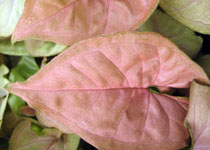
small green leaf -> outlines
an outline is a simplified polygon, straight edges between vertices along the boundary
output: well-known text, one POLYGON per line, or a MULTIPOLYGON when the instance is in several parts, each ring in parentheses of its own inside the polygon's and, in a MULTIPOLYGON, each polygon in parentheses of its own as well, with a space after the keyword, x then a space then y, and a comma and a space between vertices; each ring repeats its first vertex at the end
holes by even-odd
POLYGON ((25 45, 28 52, 33 56, 37 57, 42 56, 42 57, 45 56, 50 56, 55 55, 59 53, 68 47, 66 47, 66 46, 58 44, 56 44, 52 42, 46 42, 38 40, 28 39, 30 40, 25 40, 25 45))
POLYGON ((177 46, 189 56, 192 58, 194 58, 200 50, 202 45, 203 40, 202 39, 200 36, 198 36, 191 30, 174 19, 166 14, 159 10, 156 10, 150 18, 142 25, 136 30, 139 31, 148 31, 157 32, 168 38, 174 42, 177 46))
POLYGON ((34 123, 31 123, 31 130, 32 130, 38 134, 36 135, 42 136, 42 134, 43 128, 39 126, 34 123))
POLYGON ((0 128, 1 130, 2 121, 3 123, 3 118, 7 103, 8 99, 8 95, 9 93, 5 90, 3 89, 6 84, 10 82, 4 77, 7 73, 8 75, 9 69, 3 64, 1 65, 0 66, 0 128))
MULTIPOLYGON (((23 56, 25 57, 22 57, 16 67, 12 68, 9 78, 11 82, 13 82, 20 81, 20 82, 24 81, 34 74, 39 70, 39 68, 34 59, 34 58, 27 56, 23 56)), ((9 100, 9 102, 8 102, 11 109, 14 113, 20 116, 22 114, 19 111, 19 109, 23 106, 27 104, 19 97, 14 95, 10 95, 9 100)))
POLYGON ((32 125, 34 127, 30 121, 24 121, 22 122, 16 126, 15 130, 14 130, 9 142, 9 149, 12 150, 60 150, 77 150, 77 148, 79 144, 80 138, 77 136, 73 134, 64 134, 62 133, 58 130, 54 128, 46 128, 42 129, 42 136, 37 135, 37 132, 34 132, 34 130, 35 129, 31 130, 32 125))
POLYGON ((11 42, 9 37, 8 39, 0 40, 0 53, 8 55, 19 56, 26 56, 31 55, 26 51, 25 47, 24 42, 18 42, 13 45, 12 46, 11 42))
POLYGON ((205 34, 210 34, 210 4, 209 0, 161 0, 160 3, 161 8, 163 9, 170 15, 183 24, 195 31, 205 34))
POLYGON ((20 81, 20 82, 24 81, 34 74, 39 70, 39 68, 34 59, 35 58, 25 56, 21 58, 17 66, 13 68, 12 68, 9 78, 11 82, 13 82, 20 81))
POLYGON ((1 126, 3 121, 4 114, 6 107, 9 93, 5 90, 1 88, 0 89, 0 128, 1 130, 1 126))
POLYGON ((6 37, 10 36, 13 32, 16 25, 19 19, 23 12, 25 0, 2 0, 4 1, 0 1, 0 33, 0 37, 6 37))
POLYGON ((2 88, 8 83, 10 82, 4 77, 7 73, 8 75, 9 69, 3 64, 1 65, 0 66, 0 88, 2 88))
POLYGON ((151 86, 148 88, 150 92, 160 94, 161 93, 157 87, 155 86, 151 86))
POLYGON ((31 55, 35 57, 39 57, 52 56, 57 54, 66 49, 67 47, 63 45, 58 44, 51 42, 47 42, 36 40, 28 40, 20 42, 16 42, 13 46, 10 40, 10 38, 8 38, 6 39, 0 40, 0 53, 8 55, 19 56, 27 56, 31 55))
POLYGON ((21 116, 21 114, 19 110, 21 107, 27 105, 25 102, 26 101, 24 101, 19 97, 14 95, 10 95, 9 98, 9 99, 8 103, 13 113, 14 113, 19 116, 21 116))

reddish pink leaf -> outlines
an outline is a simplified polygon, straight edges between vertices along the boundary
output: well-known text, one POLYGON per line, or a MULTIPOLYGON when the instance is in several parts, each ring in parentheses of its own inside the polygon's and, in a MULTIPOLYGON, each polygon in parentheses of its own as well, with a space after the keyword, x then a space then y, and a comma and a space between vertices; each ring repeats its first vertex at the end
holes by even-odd
POLYGON ((13 42, 21 40, 28 38, 32 38, 45 40, 60 43, 66 45, 70 45, 75 42, 90 37, 97 35, 112 33, 123 31, 135 30, 139 25, 147 19, 159 3, 159 0, 92 0, 30 0, 26 0, 24 12, 13 34, 13 42))
POLYGON ((49 124, 58 127, 65 126, 95 146, 100 149, 125 150, 143 150, 178 149, 184 147, 188 138, 188 133, 182 124, 185 117, 188 102, 181 98, 165 95, 151 94, 146 88, 152 85, 156 85, 160 87, 173 87, 178 88, 185 87, 189 87, 189 83, 195 78, 200 78, 207 79, 206 75, 200 67, 192 61, 172 43, 158 34, 150 33, 122 33, 118 34, 95 38, 83 41, 73 46, 55 58, 48 64, 42 68, 39 72, 24 83, 18 83, 10 84, 8 88, 9 91, 23 98, 32 108, 49 116, 47 119, 52 118, 58 122, 53 123, 53 121, 49 124))

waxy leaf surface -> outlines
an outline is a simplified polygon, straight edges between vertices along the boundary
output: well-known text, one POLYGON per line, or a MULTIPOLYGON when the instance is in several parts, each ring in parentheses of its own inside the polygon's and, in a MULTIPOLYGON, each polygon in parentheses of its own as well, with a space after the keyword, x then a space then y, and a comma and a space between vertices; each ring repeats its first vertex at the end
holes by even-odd
POLYGON ((190 100, 189 109, 185 122, 185 124, 189 129, 191 133, 192 137, 193 150, 209 150, 210 148, 210 83, 207 83, 199 81, 193 81, 191 85, 190 94, 190 100))
POLYGON ((189 56, 192 58, 194 58, 200 50, 202 45, 202 41, 203 41, 201 37, 196 35, 194 32, 174 19, 161 11, 157 9, 147 21, 136 30, 139 31, 150 31, 157 32, 173 41, 177 46, 189 56))
POLYGON ((209 0, 160 0, 160 6, 170 15, 176 19, 180 22, 187 26, 193 30, 204 34, 210 34, 210 4, 209 0))
POLYGON ((111 35, 103 37, 99 37, 80 42, 62 53, 42 68, 33 76, 23 83, 15 83, 11 84, 7 87, 9 91, 23 98, 31 107, 57 121, 53 126, 60 127, 64 126, 93 145, 100 149, 125 150, 142 150, 177 149, 185 147, 188 137, 188 133, 182 124, 185 117, 188 104, 187 100, 177 97, 152 93, 147 90, 149 86, 182 88, 189 87, 190 82, 195 78, 200 78, 207 79, 206 75, 200 67, 192 61, 170 41, 158 34, 152 33, 148 33, 128 32, 111 35))
POLYGON ((6 37, 10 36, 13 32, 18 21, 23 12, 25 0, 0 0, 0 33, 0 37, 6 37))
POLYGON ((32 130, 31 129, 31 122, 29 121, 24 121, 17 125, 17 126, 13 132, 12 136, 11 136, 9 148, 11 150, 77 150, 77 148, 79 144, 80 138, 77 136, 73 134, 63 134, 59 131, 56 129, 50 129, 46 128, 42 130, 42 136, 37 135, 37 133, 32 130))
POLYGON ((53 0, 55 1, 47 0, 26 0, 24 12, 13 34, 12 40, 13 42, 28 38, 39 39, 48 41, 52 41, 58 43, 66 45, 72 45, 72 43, 97 35, 113 33, 117 32, 134 30, 143 22, 147 19, 159 3, 159 0, 117 0, 53 0))

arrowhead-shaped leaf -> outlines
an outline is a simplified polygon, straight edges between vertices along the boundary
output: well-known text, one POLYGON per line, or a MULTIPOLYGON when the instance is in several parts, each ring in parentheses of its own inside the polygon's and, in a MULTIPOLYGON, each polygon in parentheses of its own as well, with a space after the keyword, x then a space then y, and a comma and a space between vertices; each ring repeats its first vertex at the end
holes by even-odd
POLYGON ((24 121, 17 125, 17 126, 13 132, 13 133, 10 140, 9 149, 12 150, 77 150, 77 149, 80 139, 79 137, 73 134, 63 134, 59 131, 56 129, 49 129, 47 128, 42 130, 42 136, 37 135, 37 133, 32 130, 31 129, 31 122, 29 121, 24 121))
POLYGON ((118 32, 123 31, 135 30, 139 25, 147 19, 159 3, 159 0, 122 0, 66 0, 46 0, 26 0, 24 12, 13 34, 13 42, 21 40, 30 38, 39 39, 60 43, 66 45, 70 45, 73 43, 93 36, 118 32))
POLYGON ((201 37, 196 35, 194 32, 174 19, 161 11, 157 9, 147 21, 136 30, 139 31, 150 31, 157 32, 173 41, 177 46, 189 56, 192 58, 194 58, 200 50, 202 45, 202 41, 203 41, 201 37))
POLYGON ((10 36, 13 32, 18 21, 23 12, 24 6, 24 4, 25 0, 1 0, 0 3, 0 33, 0 37, 6 37, 10 36))
POLYGON ((160 0, 160 6, 170 15, 176 19, 180 22, 187 26, 193 30, 204 34, 210 34, 210 4, 209 0, 160 0))
POLYGON ((185 117, 188 104, 188 101, 179 97, 174 97, 167 95, 161 95, 149 92, 147 88, 153 85, 160 87, 188 88, 191 81, 195 78, 200 78, 207 79, 206 75, 200 67, 192 61, 172 43, 158 34, 152 33, 135 33, 123 33, 101 37, 94 38, 78 43, 62 53, 45 66, 36 74, 23 83, 15 83, 8 86, 9 91, 23 98, 34 109, 45 114, 57 121, 51 121, 51 126, 60 127, 64 126, 98 148, 101 149, 124 150, 132 149, 133 150, 179 149, 184 147, 188 138, 188 133, 182 124, 185 117))
POLYGON ((185 122, 186 125, 190 130, 192 137, 193 150, 209 150, 210 148, 210 83, 206 83, 201 81, 193 81, 191 86, 190 93, 190 100, 189 109, 185 122))

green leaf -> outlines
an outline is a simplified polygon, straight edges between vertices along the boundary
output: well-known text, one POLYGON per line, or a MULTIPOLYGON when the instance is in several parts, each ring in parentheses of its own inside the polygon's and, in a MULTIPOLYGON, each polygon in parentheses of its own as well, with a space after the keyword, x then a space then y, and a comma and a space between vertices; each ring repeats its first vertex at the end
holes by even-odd
POLYGON ((157 32, 170 39, 171 40, 182 50, 189 56, 192 58, 194 58, 200 50, 202 45, 203 40, 202 39, 200 36, 198 36, 191 30, 174 19, 166 14, 159 10, 156 10, 150 18, 142 25, 136 30, 139 31, 150 31, 157 32))
POLYGON ((177 20, 193 30, 204 34, 210 34, 210 4, 209 0, 161 0, 160 3, 161 8, 165 10, 166 12, 177 20))
POLYGON ((80 138, 77 136, 73 134, 63 134, 58 130, 54 128, 44 128, 42 132, 42 136, 37 135, 37 133, 32 130, 31 129, 31 122, 29 121, 24 121, 19 124, 16 127, 10 139, 9 144, 9 149, 12 150, 59 150, 77 150, 77 148, 79 144, 80 138))
POLYGON ((43 128, 34 123, 31 123, 31 130, 32 130, 38 134, 36 135, 42 136, 42 134, 43 128))
POLYGON ((9 93, 5 90, 1 88, 0 89, 0 128, 1 130, 1 126, 3 121, 4 114, 6 107, 9 93))
MULTIPOLYGON (((34 74, 39 70, 39 68, 34 59, 34 58, 27 56, 23 56, 25 57, 22 57, 16 67, 12 68, 9 78, 11 82, 22 81, 24 81, 34 74)), ((12 111, 13 112, 18 115, 22 115, 21 114, 19 111, 19 110, 21 107, 26 105, 26 104, 20 97, 13 95, 12 94, 9 98, 9 105, 12 111)))
POLYGON ((30 39, 29 40, 25 40, 25 44, 27 51, 33 56, 37 56, 35 57, 42 56, 50 56, 55 55, 59 53, 65 49, 66 49, 66 46, 58 44, 56 44, 52 42, 46 42, 38 40, 34 40, 30 39))
POLYGON ((1 0, 0 3, 0 33, 0 37, 7 37, 11 35, 14 30, 15 27, 19 19, 23 12, 25 0, 1 0))
POLYGON ((10 82, 4 77, 7 73, 8 75, 9 69, 3 64, 1 65, 0 66, 0 88, 2 88, 8 83, 10 82))
POLYGON ((8 102, 11 109, 13 113, 14 113, 19 116, 21 116, 21 114, 19 110, 22 106, 26 106, 25 100, 24 102, 20 97, 14 95, 10 95, 9 97, 9 101, 8 102))
POLYGON ((24 81, 34 74, 39 70, 39 68, 35 61, 33 57, 29 57, 25 56, 21 58, 17 66, 12 69, 9 77, 10 81, 14 82, 19 81, 24 81))
POLYGON ((45 56, 52 56, 57 54, 66 49, 67 47, 63 45, 58 44, 51 42, 47 42, 36 40, 27 40, 23 42, 16 42, 13 46, 10 40, 10 38, 8 38, 6 39, 0 40, 0 53, 8 55, 19 56, 27 56, 31 55, 35 57, 40 57, 40 56, 44 57, 45 56))
POLYGON ((0 66, 0 128, 1 130, 2 121, 3 123, 3 118, 7 103, 8 98, 8 94, 10 94, 5 90, 3 89, 6 84, 10 82, 4 77, 7 73, 8 75, 9 69, 3 64, 1 65, 0 66))
POLYGON ((26 51, 25 47, 24 42, 18 42, 13 45, 12 46, 11 42, 9 37, 8 39, 0 40, 0 53, 8 55, 19 56, 26 56, 31 55, 26 51))
POLYGON ((197 62, 198 62, 198 65, 199 63, 207 74, 210 79, 210 54, 207 55, 203 55, 203 56, 199 58, 197 62))

